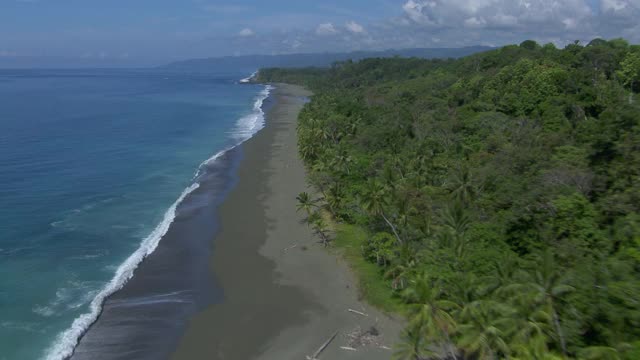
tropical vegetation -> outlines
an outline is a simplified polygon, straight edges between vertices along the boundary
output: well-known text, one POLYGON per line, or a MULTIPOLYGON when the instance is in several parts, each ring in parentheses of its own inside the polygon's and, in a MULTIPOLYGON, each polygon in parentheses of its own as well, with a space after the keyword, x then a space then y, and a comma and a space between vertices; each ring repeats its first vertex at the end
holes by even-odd
POLYGON ((531 41, 458 59, 395 58, 340 62, 327 69, 262 69, 259 81, 296 83, 309 87, 315 94, 300 114, 298 129, 300 154, 319 195, 300 194, 299 203, 327 243, 326 221, 312 214, 324 210, 337 223, 360 228, 367 234, 360 255, 377 269, 377 279, 386 283, 388 296, 399 303, 408 320, 403 340, 394 353, 397 359, 449 358, 454 359, 640 359, 640 99, 640 47, 619 39, 609 40, 596 39, 585 45, 575 42, 561 49, 531 41))

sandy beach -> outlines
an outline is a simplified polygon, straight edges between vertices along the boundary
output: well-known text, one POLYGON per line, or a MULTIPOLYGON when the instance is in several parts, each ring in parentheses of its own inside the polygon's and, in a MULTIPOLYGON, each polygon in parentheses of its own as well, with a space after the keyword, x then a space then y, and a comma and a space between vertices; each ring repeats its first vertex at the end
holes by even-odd
POLYGON ((337 330, 336 338, 319 357, 326 359, 390 359, 392 352, 383 346, 390 347, 395 344, 402 324, 359 300, 355 280, 347 264, 322 246, 303 222, 303 215, 296 212, 296 195, 302 191, 308 191, 303 164, 297 155, 296 126, 297 115, 309 93, 300 87, 279 84, 273 94, 275 103, 268 113, 266 128, 241 146, 242 158, 238 171, 238 182, 219 209, 220 231, 213 241, 213 253, 210 263, 210 269, 217 285, 223 289, 223 300, 198 313, 187 325, 187 330, 172 358, 177 360, 198 359, 244 360, 251 359, 302 359, 313 354, 337 330), (367 331, 373 327, 379 335, 375 339, 376 346, 352 346, 349 335, 358 330, 367 331), (354 347, 357 351, 345 350, 340 347, 354 347), (364 316, 347 310, 355 310, 368 315, 364 316))

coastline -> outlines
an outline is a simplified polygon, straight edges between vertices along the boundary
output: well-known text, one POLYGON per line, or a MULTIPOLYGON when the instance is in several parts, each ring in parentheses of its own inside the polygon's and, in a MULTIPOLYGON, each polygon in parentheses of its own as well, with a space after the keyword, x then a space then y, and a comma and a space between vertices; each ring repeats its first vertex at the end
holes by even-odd
POLYGON ((321 357, 329 359, 390 359, 391 351, 387 348, 395 344, 402 327, 400 323, 359 300, 355 277, 346 262, 325 249, 313 235, 296 210, 295 196, 302 191, 307 191, 304 167, 298 156, 296 130, 297 115, 309 93, 301 87, 279 83, 271 94, 275 103, 267 114, 267 126, 239 147, 240 159, 237 174, 237 182, 217 211, 220 230, 213 241, 213 253, 210 260, 210 275, 223 291, 222 298, 193 316, 171 359, 178 360, 203 359, 294 359, 312 355, 336 330, 338 336, 324 351, 321 357), (374 328, 374 344, 354 346, 349 335, 366 332, 374 328), (355 347, 357 351, 345 350, 340 346, 355 347), (350 308, 368 315, 364 316, 349 311, 350 308))
POLYGON ((91 312, 78 317, 74 322, 47 351, 46 359, 129 359, 133 355, 137 359, 155 359, 168 357, 175 348, 190 316, 204 307, 221 300, 221 291, 208 272, 211 238, 215 237, 219 226, 216 220, 218 208, 237 181, 236 171, 240 160, 240 145, 264 126, 264 111, 270 107, 270 87, 266 86, 257 96, 252 113, 238 119, 234 136, 229 146, 201 163, 194 176, 193 182, 167 211, 163 220, 132 255, 118 267, 116 274, 91 303, 91 312))

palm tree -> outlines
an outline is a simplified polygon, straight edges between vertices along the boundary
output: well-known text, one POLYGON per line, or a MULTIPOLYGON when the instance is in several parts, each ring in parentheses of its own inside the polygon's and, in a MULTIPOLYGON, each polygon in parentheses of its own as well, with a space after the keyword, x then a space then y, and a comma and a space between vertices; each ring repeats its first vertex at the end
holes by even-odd
MULTIPOLYGON (((402 296, 409 308, 409 328, 414 330, 418 329, 428 338, 434 340, 443 340, 450 344, 450 335, 456 330, 456 323, 450 312, 459 306, 455 303, 443 298, 443 289, 424 272, 422 272, 409 282, 409 286, 403 291, 402 296)), ((455 359, 457 359, 455 352, 451 349, 451 356, 455 359)))
MULTIPOLYGON (((306 162, 315 160, 317 157, 317 145, 312 143, 308 141, 300 141, 299 148, 298 146, 298 151, 302 159, 306 162)), ((304 138, 303 134, 302 136, 301 134, 300 139, 304 138)))
POLYGON ((567 356, 566 342, 557 308, 559 301, 565 295, 575 289, 569 284, 569 276, 558 269, 555 263, 555 258, 550 248, 546 249, 543 253, 536 255, 533 262, 530 266, 529 272, 524 273, 525 281, 504 286, 500 291, 504 294, 508 293, 513 294, 512 300, 522 311, 527 312, 527 323, 521 327, 518 340, 525 343, 527 338, 549 334, 558 342, 563 355, 567 356))
POLYGON ((565 358, 557 354, 550 352, 547 346, 547 339, 542 336, 534 336, 526 342, 521 342, 512 344, 512 348, 515 354, 510 358, 513 360, 565 360, 565 358))
POLYGON ((470 273, 458 273, 456 277, 452 279, 451 290, 451 298, 459 304, 471 304, 479 300, 479 280, 474 274, 469 272, 470 273))
POLYGON ((445 236, 448 234, 442 234, 448 239, 452 239, 452 245, 458 258, 464 257, 466 250, 468 240, 466 234, 467 231, 471 224, 471 219, 460 202, 455 202, 454 204, 446 208, 442 216, 443 223, 449 230, 451 236, 445 236))
POLYGON ((507 340, 514 327, 511 315, 512 310, 506 306, 501 304, 489 301, 484 301, 480 302, 475 302, 466 306, 461 315, 463 321, 458 327, 458 338, 457 345, 468 354, 477 356, 480 359, 498 359, 500 355, 509 356, 510 350, 507 340))
POLYGON ((523 319, 518 324, 518 329, 512 339, 511 346, 515 353, 517 358, 528 359, 542 360, 561 359, 550 353, 548 345, 552 332, 551 325, 551 318, 549 314, 541 310, 535 310, 532 312, 527 308, 520 307, 516 318, 523 319))
POLYGON ((555 263, 554 255, 548 247, 543 254, 537 256, 534 266, 530 273, 530 281, 524 286, 530 289, 534 304, 542 307, 542 310, 547 312, 551 317, 554 329, 559 340, 561 349, 564 356, 567 356, 567 351, 566 342, 557 310, 557 304, 561 297, 566 294, 576 289, 568 284, 568 276, 560 272, 555 263))
POLYGON ((467 167, 463 167, 456 172, 453 176, 449 183, 446 184, 446 186, 449 190, 456 201, 459 201, 466 204, 475 199, 478 193, 478 189, 474 182, 474 180, 471 173, 467 167))
POLYGON ((310 226, 314 229, 315 233, 320 237, 325 247, 328 246, 329 241, 328 230, 327 224, 323 218, 318 211, 312 213, 309 219, 310 226))
POLYGON ((391 229, 399 244, 402 244, 403 242, 397 231, 395 226, 388 219, 384 212, 384 208, 389 205, 389 193, 388 188, 379 182, 374 180, 375 181, 370 181, 367 187, 361 196, 361 204, 365 211, 374 216, 381 216, 391 229))
POLYGON ((335 163, 337 167, 343 171, 348 175, 350 174, 350 166, 353 160, 352 160, 351 156, 349 156, 347 152, 343 151, 342 150, 335 158, 335 163))
POLYGON ((442 219, 444 223, 455 235, 460 236, 464 235, 468 229, 471 224, 471 220, 469 216, 460 202, 455 202, 446 208, 443 214, 442 219))
POLYGON ((327 188, 326 194, 325 201, 329 211, 333 214, 334 217, 337 217, 336 211, 339 209, 342 204, 343 192, 340 183, 336 182, 336 183, 329 185, 328 190, 327 188))
POLYGON ((405 280, 415 272, 417 263, 416 260, 415 253, 408 244, 403 244, 400 248, 399 254, 393 259, 389 268, 385 273, 384 277, 391 280, 391 286, 393 290, 403 290, 405 287, 405 280))
POLYGON ((495 261, 493 265, 494 271, 490 275, 483 278, 485 284, 480 291, 481 295, 493 294, 495 292, 499 292, 511 285, 514 284, 514 279, 518 270, 518 262, 516 257, 507 255, 495 261))
POLYGON ((310 217, 312 212, 317 206, 316 204, 318 200, 313 200, 310 195, 306 192, 300 192, 296 198, 298 202, 297 207, 297 211, 299 211, 304 210, 307 214, 308 217, 310 217))
POLYGON ((427 358, 425 357, 432 355, 432 352, 426 347, 425 339, 422 335, 419 330, 408 329, 402 333, 401 343, 397 345, 393 357, 394 360, 422 360, 427 358))

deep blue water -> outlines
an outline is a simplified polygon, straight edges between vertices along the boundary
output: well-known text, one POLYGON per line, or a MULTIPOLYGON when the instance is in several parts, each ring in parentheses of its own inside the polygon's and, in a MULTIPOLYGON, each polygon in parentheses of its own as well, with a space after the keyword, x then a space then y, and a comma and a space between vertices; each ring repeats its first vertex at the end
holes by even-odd
POLYGON ((194 188, 194 176, 201 163, 223 150, 249 137, 261 126, 262 116, 256 101, 266 96, 263 86, 237 84, 246 73, 196 75, 167 73, 157 70, 44 70, 15 71, 0 70, 0 359, 55 359, 63 353, 62 342, 73 342, 76 332, 70 330, 73 323, 84 326, 96 314, 90 303, 107 288, 127 276, 144 254, 152 250, 171 217, 171 207, 185 190, 194 188))

